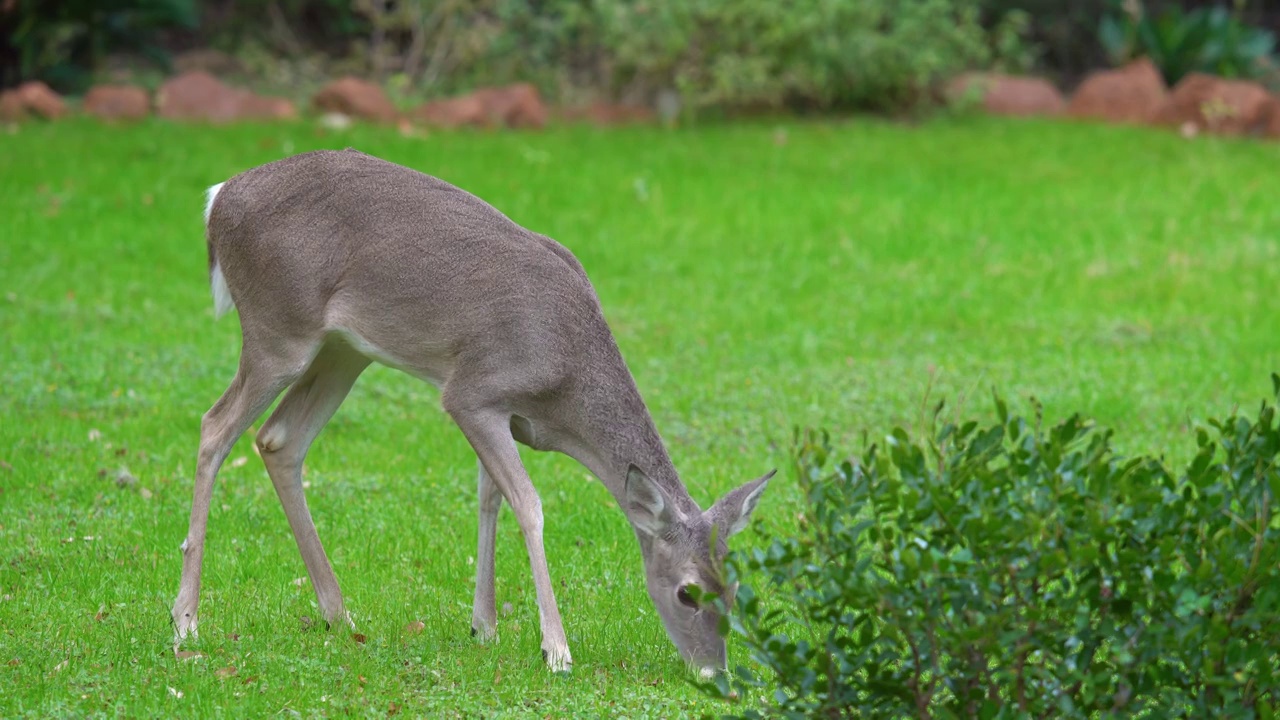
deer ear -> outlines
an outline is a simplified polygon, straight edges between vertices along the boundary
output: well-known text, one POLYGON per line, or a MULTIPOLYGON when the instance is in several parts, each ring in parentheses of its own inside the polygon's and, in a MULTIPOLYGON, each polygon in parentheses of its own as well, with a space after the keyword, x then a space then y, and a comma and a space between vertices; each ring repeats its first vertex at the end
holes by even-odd
POLYGON ((667 499, 663 490, 641 470, 633 464, 629 466, 625 482, 626 514, 636 529, 652 537, 660 537, 666 533, 675 520, 675 509, 667 499))
POLYGON ((711 522, 720 529, 723 537, 727 538, 745 529, 749 522, 750 517, 769 481, 776 474, 776 469, 731 491, 715 503, 706 513, 711 522))

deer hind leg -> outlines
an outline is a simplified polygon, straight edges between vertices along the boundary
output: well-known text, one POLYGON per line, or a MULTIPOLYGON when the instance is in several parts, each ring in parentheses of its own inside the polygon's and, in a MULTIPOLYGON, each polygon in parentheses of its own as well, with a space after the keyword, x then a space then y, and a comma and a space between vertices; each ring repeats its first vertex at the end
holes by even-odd
POLYGON ((476 572, 476 584, 473 607, 472 634, 485 643, 496 638, 495 552, 497 522, 503 499, 502 493, 486 471, 483 462, 478 462, 478 502, 479 506, 476 572))
POLYGON ((549 574, 543 541, 543 517, 540 499, 521 461, 510 426, 510 414, 499 411, 454 407, 450 391, 446 386, 443 399, 445 407, 477 454, 486 472, 512 508, 524 538, 530 561, 540 616, 543 657, 552 671, 568 671, 572 665, 572 660, 549 574))
POLYGON ((310 446, 336 411, 370 361, 342 342, 331 340, 325 344, 303 376, 292 386, 258 434, 256 442, 295 539, 316 595, 321 615, 328 625, 341 621, 355 628, 346 610, 338 583, 306 503, 302 482, 302 466, 310 446))
POLYGON ((182 545, 183 561, 179 592, 170 612, 175 628, 175 645, 188 636, 196 636, 202 564, 209 510, 215 477, 234 444, 280 393, 301 375, 310 359, 312 347, 294 346, 292 355, 284 356, 255 352, 256 346, 246 343, 236 375, 225 392, 202 418, 201 431, 188 533, 182 545))

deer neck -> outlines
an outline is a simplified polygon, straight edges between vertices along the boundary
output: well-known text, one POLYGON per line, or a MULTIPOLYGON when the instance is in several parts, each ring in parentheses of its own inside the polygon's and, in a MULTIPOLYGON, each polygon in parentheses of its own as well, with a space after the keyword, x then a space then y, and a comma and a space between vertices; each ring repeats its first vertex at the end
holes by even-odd
POLYGON ((677 473, 655 424, 628 371, 623 367, 622 377, 615 376, 611 382, 591 382, 586 390, 578 393, 574 406, 579 409, 572 445, 566 452, 580 461, 603 483, 626 513, 626 478, 630 464, 636 465, 664 491, 669 501, 685 514, 694 514, 702 512, 677 473))

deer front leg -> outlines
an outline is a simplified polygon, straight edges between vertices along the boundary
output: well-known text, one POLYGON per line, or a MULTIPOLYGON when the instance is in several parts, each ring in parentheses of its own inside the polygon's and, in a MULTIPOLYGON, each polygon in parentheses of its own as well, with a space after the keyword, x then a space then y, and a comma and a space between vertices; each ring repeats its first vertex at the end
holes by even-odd
POLYGON ((540 500, 521 461, 510 428, 510 416, 499 412, 448 410, 476 452, 485 471, 512 508, 524 538, 530 561, 540 615, 543 657, 552 671, 568 671, 573 664, 555 598, 547 564, 543 542, 543 517, 540 500))
POLYGON ((495 549, 497 523, 503 497, 500 490, 488 475, 482 462, 478 462, 478 539, 476 565, 476 583, 471 630, 483 643, 496 639, 495 549))

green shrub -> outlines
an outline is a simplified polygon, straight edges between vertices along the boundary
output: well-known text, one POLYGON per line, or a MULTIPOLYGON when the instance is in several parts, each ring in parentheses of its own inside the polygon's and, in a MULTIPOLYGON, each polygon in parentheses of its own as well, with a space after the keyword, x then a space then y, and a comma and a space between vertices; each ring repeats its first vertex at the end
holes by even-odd
POLYGON ((146 57, 165 66, 168 58, 157 42, 157 34, 163 29, 175 27, 195 27, 197 23, 195 0, 16 0, 2 19, 11 29, 7 40, 17 56, 15 65, 2 68, 5 85, 27 79, 42 79, 61 91, 82 91, 90 80, 93 71, 108 53, 122 50, 146 57))
POLYGON ((1115 0, 1111 11, 1104 15, 1099 26, 1099 37, 1113 63, 1119 64, 1140 56, 1147 56, 1159 68, 1167 83, 1174 84, 1190 72, 1203 72, 1231 78, 1258 78, 1268 70, 1276 39, 1272 32, 1247 25, 1225 6, 1201 7, 1185 13, 1176 5, 1159 14, 1148 13, 1139 2, 1122 2, 1115 0))
MULTIPOLYGON (((723 572, 742 581, 721 632, 740 636, 755 662, 703 689, 719 695, 765 691, 765 704, 734 708, 744 716, 1023 718, 1178 717, 1267 718, 1280 706, 1280 517, 1275 508, 1280 486, 1280 430, 1274 407, 1264 403, 1254 419, 1235 415, 1197 430, 1195 458, 1176 476, 1154 457, 1120 457, 1111 449, 1111 434, 1076 415, 1045 428, 1037 405, 1034 420, 1010 415, 998 397, 996 423, 941 423, 939 404, 928 439, 917 444, 900 428, 859 456, 837 461, 826 434, 797 433, 796 472, 808 501, 798 537, 776 539, 765 549, 729 555, 723 572), (745 580, 763 574, 764 591, 758 595, 745 580)), ((1280 401, 1280 375, 1271 378, 1280 401)))
POLYGON ((1027 65, 1027 47, 1020 37, 1028 19, 1013 11, 988 30, 979 22, 978 0, 829 0, 806 4, 804 12, 772 0, 474 0, 443 3, 412 0, 390 4, 377 0, 353 0, 353 8, 368 20, 371 32, 356 45, 374 73, 394 76, 409 89, 429 94, 448 94, 479 85, 531 79, 553 95, 581 91, 651 101, 660 94, 678 94, 687 108, 834 107, 884 110, 908 107, 932 98, 937 85, 959 72, 1003 62, 1017 69, 1027 65))
POLYGON ((1012 13, 1024 13, 1027 23, 1021 42, 1034 46, 1037 70, 1068 85, 1106 63, 1107 57, 1100 44, 1097 30, 1104 12, 1110 3, 1105 0, 982 0, 984 25, 993 28, 1012 13))
MULTIPOLYGON (((1023 38, 1029 19, 1021 12, 1002 13, 986 27, 979 16, 980 0, 823 0, 796 6, 769 0, 272 0, 245 0, 229 12, 212 13, 195 35, 233 52, 232 41, 295 58, 324 56, 347 71, 354 65, 411 96, 453 94, 481 85, 527 80, 560 97, 585 94, 652 102, 659 96, 679 97, 687 109, 786 107, 898 110, 932 101, 940 84, 959 72, 999 65, 1022 70, 1031 58, 1023 38)), ((14 36, 22 52, 20 76, 53 79, 68 89, 83 85, 106 51, 123 50, 161 55, 151 39, 158 28, 194 23, 195 0, 71 0, 55 3, 20 0, 20 28, 14 36)))
MULTIPOLYGON (((190 41, 233 51, 244 45, 263 47, 287 58, 312 53, 339 55, 348 52, 353 39, 367 37, 370 30, 368 21, 358 10, 359 3, 348 0, 234 0, 217 11, 204 13, 197 37, 190 41)), ((206 7, 212 3, 202 2, 206 7)))
POLYGON ((995 58, 1022 54, 1016 15, 989 32, 978 22, 977 0, 830 0, 806 5, 805 12, 770 0, 469 0, 441 5, 415 0, 390 5, 374 0, 353 0, 376 31, 362 44, 373 68, 404 74, 409 84, 431 84, 440 92, 456 91, 470 85, 531 78, 551 91, 584 86, 606 94, 651 99, 662 91, 677 91, 689 107, 832 106, 884 109, 908 106, 928 97, 934 85, 960 71, 989 65, 995 58))
POLYGON ((923 100, 937 83, 962 70, 989 65, 993 52, 992 39, 979 23, 976 3, 965 0, 833 0, 809 5, 807 13, 771 0, 694 0, 666 5, 601 0, 595 6, 600 10, 606 48, 611 47, 621 79, 641 78, 678 88, 693 106, 780 106, 788 104, 884 109, 906 107, 923 100))

